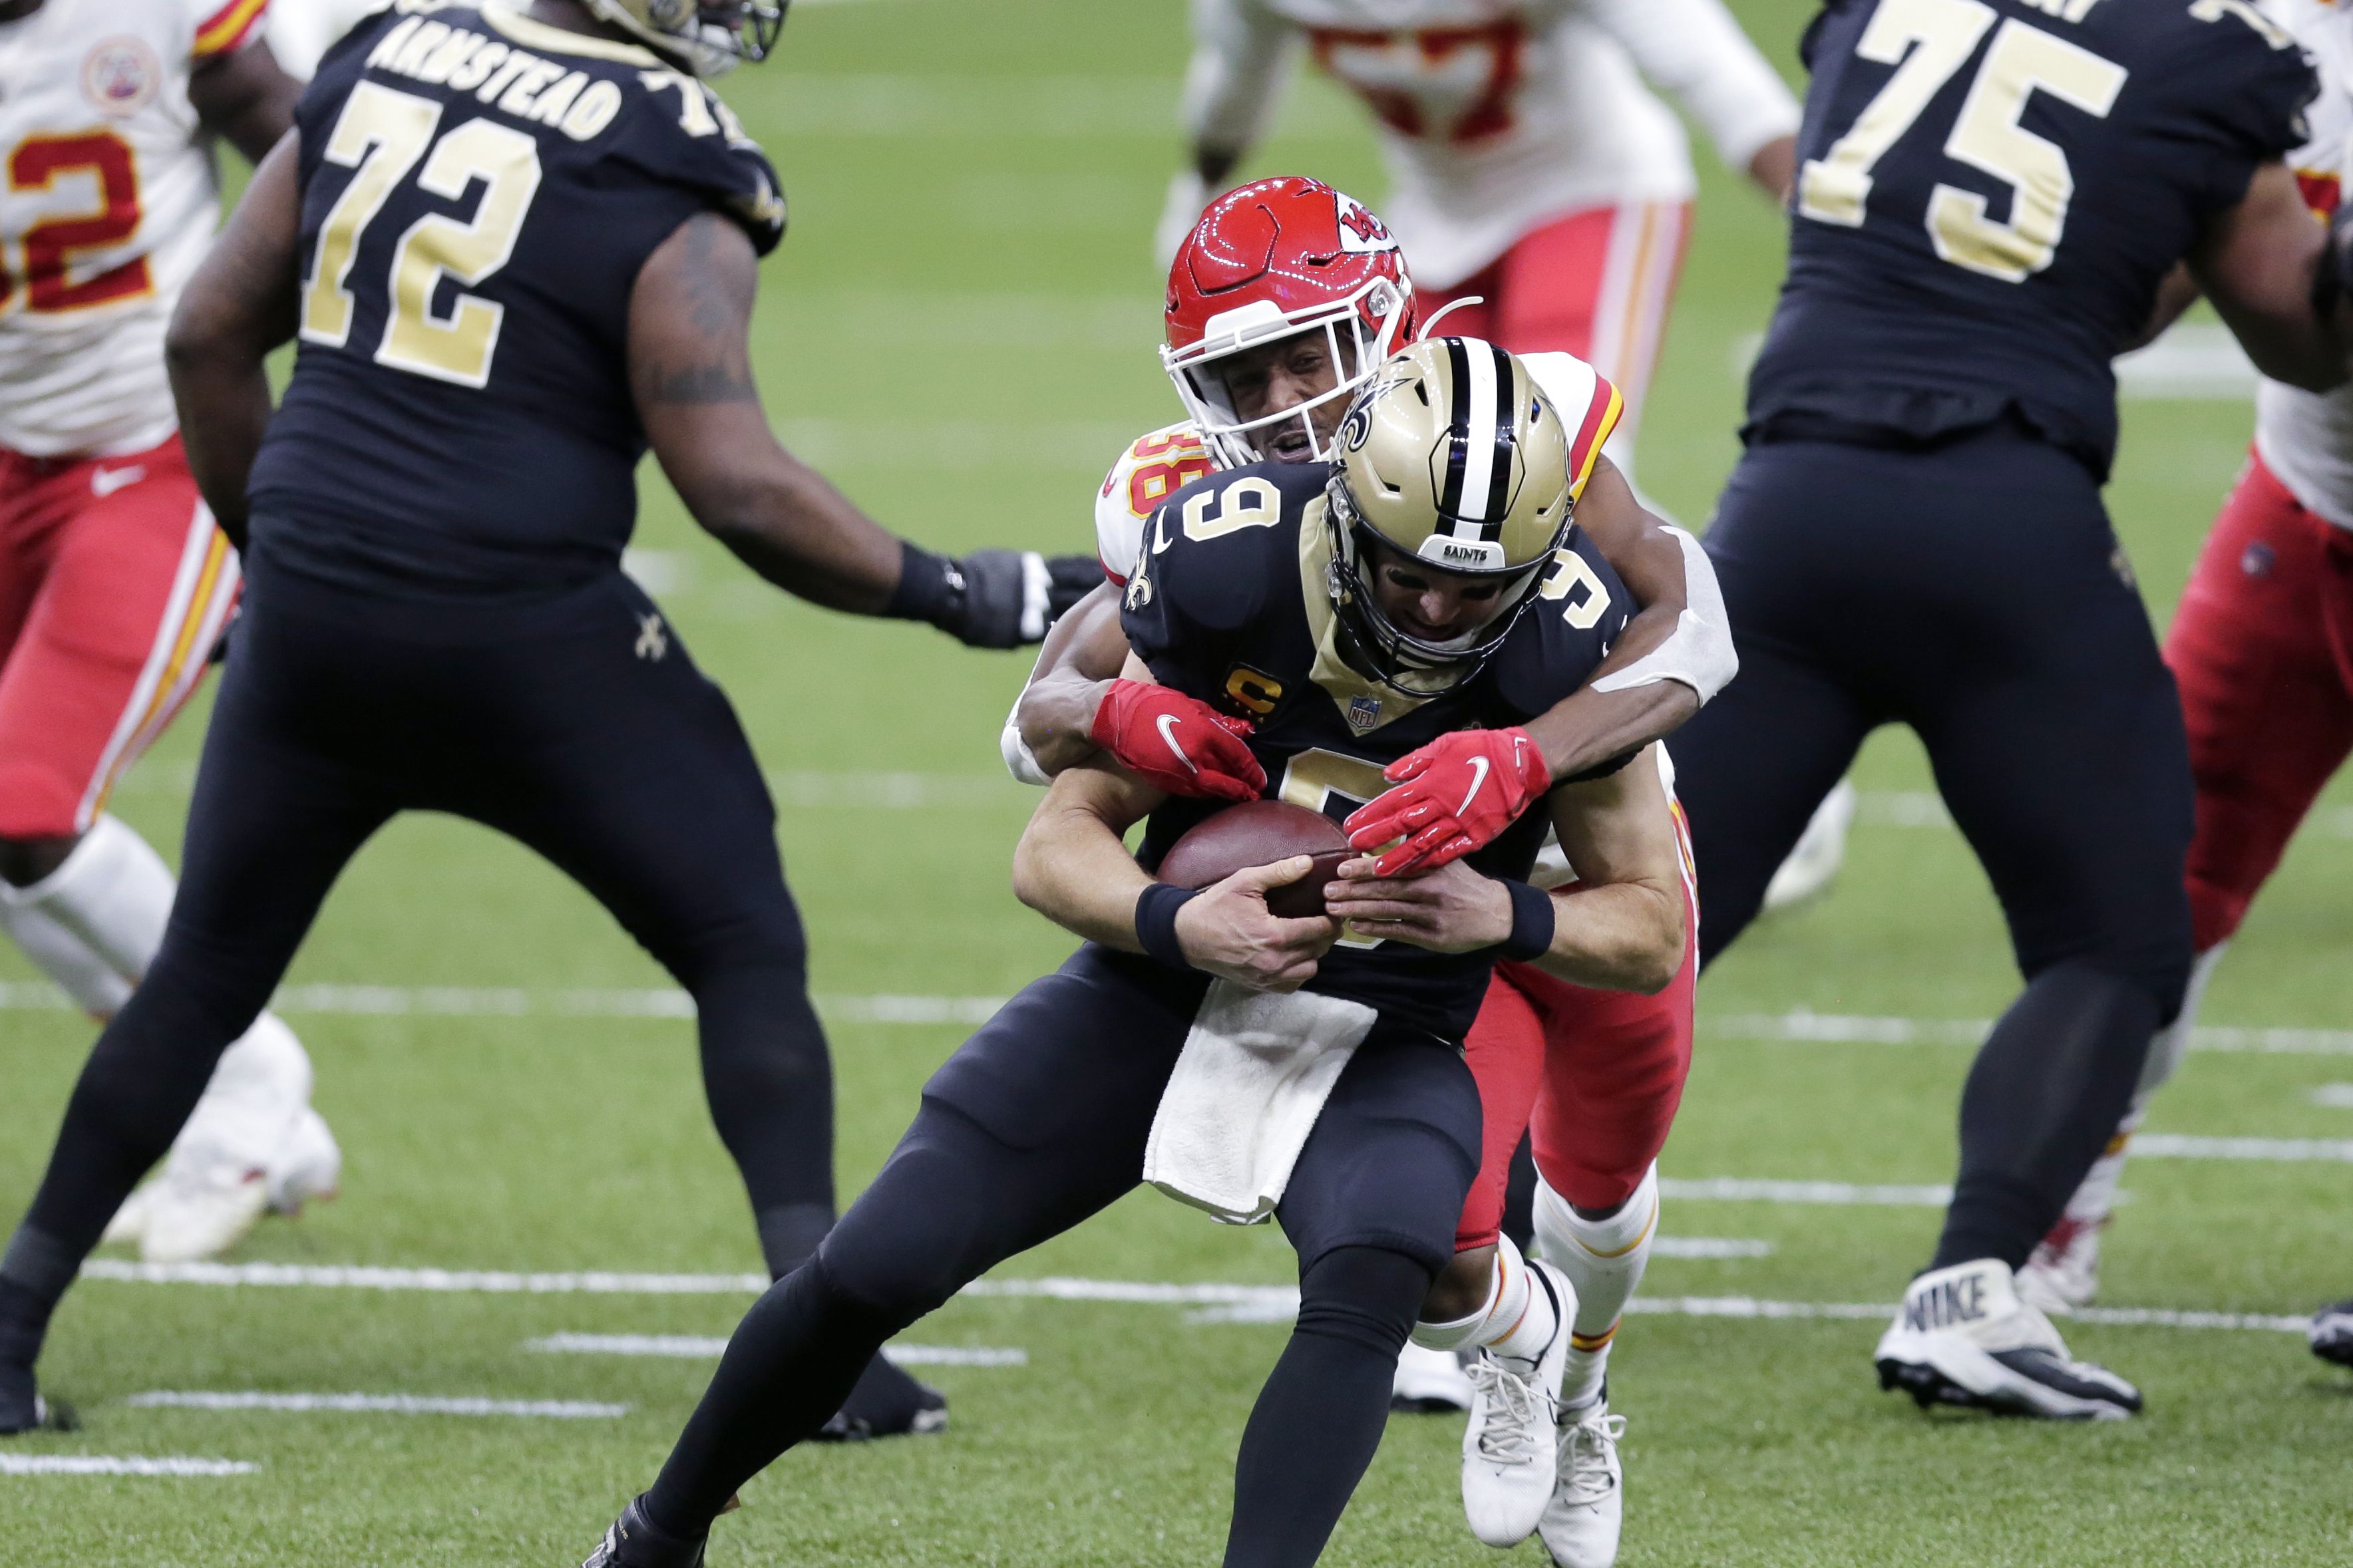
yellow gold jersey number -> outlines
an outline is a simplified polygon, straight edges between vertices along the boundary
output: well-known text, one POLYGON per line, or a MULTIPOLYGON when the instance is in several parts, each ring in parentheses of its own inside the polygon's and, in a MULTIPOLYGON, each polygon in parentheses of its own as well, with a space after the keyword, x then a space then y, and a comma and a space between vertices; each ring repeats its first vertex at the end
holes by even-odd
POLYGON ((418 188, 448 200, 459 200, 478 180, 483 186, 471 221, 429 213, 410 225, 396 247, 388 279, 389 310, 374 360, 391 368, 475 388, 487 384, 503 316, 503 305, 459 291, 446 316, 433 312, 433 297, 445 275, 462 286, 479 284, 507 264, 543 175, 533 137, 482 118, 471 119, 434 142, 443 106, 437 101, 363 80, 349 96, 324 148, 325 160, 355 171, 322 224, 302 300, 301 336, 307 342, 340 348, 347 342, 354 310, 349 278, 363 232, 421 158, 418 188))
MULTIPOLYGON (((1295 754, 1287 763, 1278 793, 1281 799, 1339 820, 1389 789, 1379 765, 1317 748, 1295 754)), ((1352 926, 1344 928, 1340 945, 1361 949, 1377 946, 1386 939, 1367 936, 1352 926)))

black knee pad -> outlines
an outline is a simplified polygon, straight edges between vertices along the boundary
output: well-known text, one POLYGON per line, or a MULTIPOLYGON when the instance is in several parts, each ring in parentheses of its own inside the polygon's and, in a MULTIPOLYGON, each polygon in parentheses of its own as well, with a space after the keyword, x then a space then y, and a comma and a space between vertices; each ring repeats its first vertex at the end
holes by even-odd
POLYGON ((1342 1340, 1393 1360, 1406 1342, 1434 1275, 1425 1263, 1400 1252, 1367 1246, 1341 1246, 1327 1252, 1308 1268, 1302 1280, 1302 1303, 1293 1332, 1342 1340))

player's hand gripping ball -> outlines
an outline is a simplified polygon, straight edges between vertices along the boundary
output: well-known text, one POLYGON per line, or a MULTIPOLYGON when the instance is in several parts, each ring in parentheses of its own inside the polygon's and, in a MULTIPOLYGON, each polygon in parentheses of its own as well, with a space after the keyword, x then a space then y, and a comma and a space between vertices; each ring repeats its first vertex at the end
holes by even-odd
POLYGON ((1346 818, 1349 843, 1366 853, 1394 843, 1375 860, 1376 874, 1386 877, 1444 865, 1489 844, 1551 786, 1551 777, 1537 744, 1525 729, 1517 727, 1451 732, 1413 752, 1385 769, 1384 777, 1396 785, 1346 818))
POLYGON ((1162 860, 1157 873, 1161 881, 1190 889, 1206 889, 1246 868, 1271 865, 1299 855, 1312 858, 1312 868, 1301 879, 1266 890, 1268 911, 1282 919, 1317 918, 1325 914, 1324 893, 1343 863, 1354 856, 1341 827, 1321 814, 1283 801, 1256 800, 1215 813, 1182 835, 1162 860))
POLYGON ((1242 740, 1251 731, 1248 721, 1220 714, 1199 700, 1157 685, 1122 679, 1113 680, 1099 704, 1089 737, 1130 770, 1169 795, 1240 802, 1256 801, 1266 784, 1265 772, 1242 740))

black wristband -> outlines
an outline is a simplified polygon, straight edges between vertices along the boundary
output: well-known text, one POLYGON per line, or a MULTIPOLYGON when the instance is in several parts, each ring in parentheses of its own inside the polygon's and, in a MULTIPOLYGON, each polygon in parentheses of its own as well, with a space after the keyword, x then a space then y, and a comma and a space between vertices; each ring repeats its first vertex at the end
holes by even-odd
POLYGON ((1169 884, 1155 882, 1142 890, 1134 915, 1138 942, 1147 955, 1169 968, 1193 973, 1195 967, 1184 954, 1176 930, 1176 912, 1198 892, 1169 884))
POLYGON ((1504 884, 1512 900, 1513 918, 1511 933, 1501 945, 1502 957, 1514 962, 1530 963, 1541 958, 1551 947, 1556 923, 1556 905, 1549 893, 1524 881, 1506 879, 1504 884))
POLYGON ((882 613, 885 617, 921 621, 942 626, 954 617, 963 582, 953 562, 903 540, 900 578, 882 613))

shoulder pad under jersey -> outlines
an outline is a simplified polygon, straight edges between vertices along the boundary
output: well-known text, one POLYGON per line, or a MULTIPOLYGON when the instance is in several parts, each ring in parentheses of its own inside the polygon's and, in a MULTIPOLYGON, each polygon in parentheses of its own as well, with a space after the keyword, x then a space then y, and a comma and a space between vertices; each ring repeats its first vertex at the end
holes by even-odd
POLYGON ((1145 521, 1162 501, 1193 480, 1216 470, 1191 422, 1179 422, 1148 433, 1126 447, 1113 466, 1095 499, 1094 514, 1097 555, 1108 580, 1124 587, 1141 543, 1145 521))
POLYGON ((1572 500, 1581 498, 1602 447, 1623 414, 1623 400, 1617 388, 1586 362, 1563 351, 1517 355, 1554 408, 1570 437, 1568 472, 1572 500))

